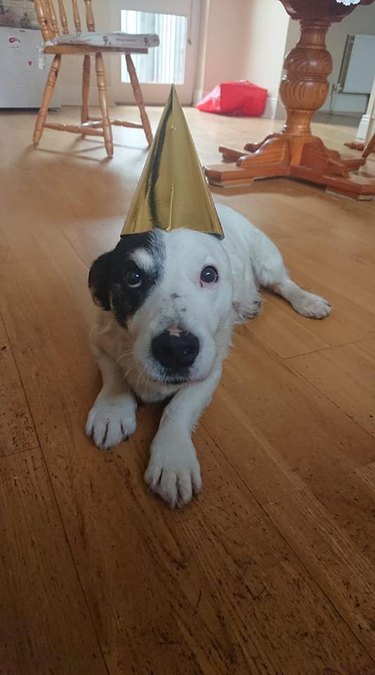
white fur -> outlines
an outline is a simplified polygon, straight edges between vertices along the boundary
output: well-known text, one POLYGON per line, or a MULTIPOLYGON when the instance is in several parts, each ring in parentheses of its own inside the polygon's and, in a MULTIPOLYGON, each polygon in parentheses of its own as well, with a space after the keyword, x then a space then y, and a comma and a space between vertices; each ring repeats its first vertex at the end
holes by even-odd
MULTIPOLYGON (((108 449, 135 432, 136 395, 148 403, 173 396, 164 411, 158 431, 152 443, 150 461, 145 474, 146 484, 173 507, 185 504, 201 489, 200 468, 191 439, 191 434, 203 409, 208 405, 220 378, 222 362, 229 349, 233 324, 255 316, 260 310, 260 286, 267 287, 288 300, 297 312, 307 317, 322 318, 330 314, 330 305, 322 298, 303 290, 290 280, 281 256, 274 244, 245 218, 228 207, 217 205, 225 236, 223 240, 188 230, 176 230, 170 233, 163 233, 165 250, 164 275, 144 303, 129 321, 126 329, 118 325, 111 312, 100 312, 91 334, 92 343, 103 376, 103 388, 90 411, 85 431, 99 448, 108 449), (171 326, 182 326, 199 338, 200 351, 191 369, 189 381, 180 385, 163 383, 159 368, 150 351, 151 339, 171 326), (219 270, 219 282, 203 288, 200 282, 200 272, 205 265, 213 265, 219 270)), ((134 256, 137 262, 150 264, 147 252, 134 256)))

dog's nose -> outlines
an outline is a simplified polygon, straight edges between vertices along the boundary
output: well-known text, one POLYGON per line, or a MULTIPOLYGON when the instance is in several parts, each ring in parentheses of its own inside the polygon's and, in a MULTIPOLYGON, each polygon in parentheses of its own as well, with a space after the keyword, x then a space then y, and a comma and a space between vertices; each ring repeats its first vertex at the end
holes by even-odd
POLYGON ((153 355, 158 362, 164 367, 168 368, 177 369, 191 366, 199 352, 199 340, 195 335, 189 332, 178 329, 169 330, 163 332, 153 339, 151 347, 153 355))

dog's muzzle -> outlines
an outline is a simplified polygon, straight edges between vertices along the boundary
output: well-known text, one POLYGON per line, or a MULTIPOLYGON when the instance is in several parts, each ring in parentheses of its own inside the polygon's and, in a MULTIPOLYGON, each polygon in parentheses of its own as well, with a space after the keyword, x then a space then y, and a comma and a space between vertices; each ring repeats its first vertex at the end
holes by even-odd
POLYGON ((170 376, 186 374, 188 368, 192 366, 199 352, 200 346, 198 338, 193 334, 177 327, 172 327, 162 332, 152 340, 151 347, 152 354, 155 360, 164 368, 167 375, 170 376))

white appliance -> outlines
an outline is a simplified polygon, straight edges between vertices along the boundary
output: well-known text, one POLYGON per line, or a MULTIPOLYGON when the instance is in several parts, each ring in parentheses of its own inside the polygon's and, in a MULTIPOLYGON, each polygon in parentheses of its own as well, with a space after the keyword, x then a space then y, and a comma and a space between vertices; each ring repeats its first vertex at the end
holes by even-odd
POLYGON ((338 84, 342 93, 357 94, 370 94, 375 73, 375 35, 356 34, 354 35, 348 35, 340 71, 338 84))
MULTIPOLYGON (((38 66, 39 58, 39 49, 42 44, 42 38, 39 30, 6 27, 0 26, 0 108, 39 108, 46 80, 51 57, 46 57, 46 68, 41 71, 38 66)), ((53 107, 59 107, 59 102, 56 93, 52 102, 53 107)))

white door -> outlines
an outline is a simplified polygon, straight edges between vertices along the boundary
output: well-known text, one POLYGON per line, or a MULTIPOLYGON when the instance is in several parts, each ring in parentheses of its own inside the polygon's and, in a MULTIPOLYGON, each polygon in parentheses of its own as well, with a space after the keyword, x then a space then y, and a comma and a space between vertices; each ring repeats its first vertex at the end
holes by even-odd
MULTIPOLYGON (((143 97, 146 104, 163 105, 167 100, 171 83, 175 84, 180 102, 187 105, 192 103, 198 51, 200 0, 123 0, 111 3, 112 25, 125 32, 132 33, 158 33, 160 40, 159 47, 150 49, 147 55, 132 55, 142 89, 143 97)), ((117 103, 135 103, 129 82, 124 56, 112 57, 111 87, 113 100, 117 103)))

